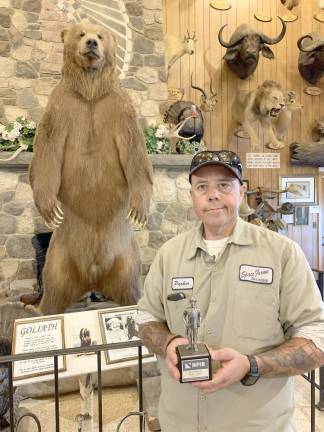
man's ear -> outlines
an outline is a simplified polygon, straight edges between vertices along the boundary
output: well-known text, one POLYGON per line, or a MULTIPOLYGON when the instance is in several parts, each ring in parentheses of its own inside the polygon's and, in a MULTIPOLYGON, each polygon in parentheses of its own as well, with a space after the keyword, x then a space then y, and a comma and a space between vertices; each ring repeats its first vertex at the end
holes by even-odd
POLYGON ((68 32, 68 29, 65 29, 61 31, 61 40, 64 44, 64 40, 68 32))

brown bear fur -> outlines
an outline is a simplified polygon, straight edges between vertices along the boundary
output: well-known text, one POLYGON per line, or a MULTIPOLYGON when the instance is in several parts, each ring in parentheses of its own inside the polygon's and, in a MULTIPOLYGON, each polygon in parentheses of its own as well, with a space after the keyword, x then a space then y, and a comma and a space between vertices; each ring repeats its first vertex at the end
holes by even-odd
POLYGON ((30 181, 33 191, 35 204, 47 223, 53 222, 55 206, 60 202, 64 211, 64 221, 54 233, 48 249, 43 275, 44 293, 40 306, 41 311, 45 314, 61 313, 88 290, 101 291, 105 296, 122 305, 133 304, 138 299, 140 268, 139 250, 133 237, 132 228, 126 217, 130 209, 139 221, 144 221, 147 217, 152 187, 152 168, 148 159, 143 135, 138 125, 135 111, 127 94, 119 85, 115 69, 115 40, 109 32, 100 26, 80 23, 61 33, 64 44, 64 59, 61 80, 52 92, 45 112, 38 126, 34 144, 34 154, 30 169, 30 181))

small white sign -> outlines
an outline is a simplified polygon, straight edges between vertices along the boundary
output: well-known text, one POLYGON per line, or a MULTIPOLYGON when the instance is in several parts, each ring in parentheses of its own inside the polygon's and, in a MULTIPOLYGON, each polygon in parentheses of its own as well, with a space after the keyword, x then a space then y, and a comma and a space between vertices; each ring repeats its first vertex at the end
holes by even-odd
POLYGON ((247 153, 246 156, 246 168, 255 168, 272 169, 276 169, 280 168, 280 153, 247 153))
POLYGON ((172 278, 172 290, 186 290, 193 289, 193 277, 180 277, 176 278, 172 278))
MULTIPOLYGON (((51 316, 49 317, 40 317, 23 320, 16 320, 14 326, 13 354, 28 353, 53 350, 64 348, 64 324, 62 316, 51 316)), ((54 357, 44 357, 27 360, 22 360, 14 362, 14 379, 20 379, 29 376, 34 376, 52 373, 54 369, 54 357)), ((66 369, 66 362, 65 356, 58 356, 58 369, 61 371, 66 369)))
POLYGON ((312 214, 316 214, 320 213, 320 209, 319 206, 310 206, 309 209, 310 209, 310 213, 312 214))

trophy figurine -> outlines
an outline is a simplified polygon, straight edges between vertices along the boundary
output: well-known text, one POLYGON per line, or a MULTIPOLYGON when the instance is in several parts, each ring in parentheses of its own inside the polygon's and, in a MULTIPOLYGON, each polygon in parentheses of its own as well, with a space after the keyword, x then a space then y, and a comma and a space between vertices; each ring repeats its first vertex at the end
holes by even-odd
POLYGON ((200 311, 196 304, 197 302, 195 298, 191 297, 190 302, 190 306, 186 308, 183 314, 183 318, 186 328, 186 336, 189 341, 189 345, 177 345, 176 350, 178 357, 178 365, 180 373, 180 383, 184 383, 198 381, 212 380, 212 374, 211 359, 209 351, 204 343, 197 343, 198 333, 201 320, 200 311))

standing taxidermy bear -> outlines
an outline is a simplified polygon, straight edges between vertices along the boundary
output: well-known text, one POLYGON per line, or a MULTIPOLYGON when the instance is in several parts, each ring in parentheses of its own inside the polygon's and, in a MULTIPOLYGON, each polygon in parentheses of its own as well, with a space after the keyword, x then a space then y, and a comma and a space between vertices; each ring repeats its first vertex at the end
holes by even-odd
POLYGON ((51 94, 46 110, 38 126, 34 144, 34 155, 30 169, 30 180, 37 209, 48 224, 56 228, 50 243, 43 272, 44 292, 40 308, 44 314, 61 313, 88 290, 101 291, 105 296, 122 305, 134 304, 139 296, 140 261, 138 248, 132 234, 130 220, 144 226, 147 218, 152 188, 152 169, 147 156, 143 135, 138 125, 135 111, 126 92, 120 88, 116 74, 115 57, 116 43, 111 33, 97 25, 80 23, 61 33, 64 44, 64 55, 62 78, 51 94))

